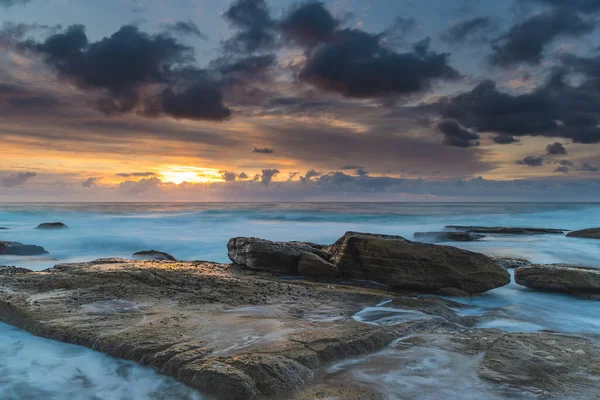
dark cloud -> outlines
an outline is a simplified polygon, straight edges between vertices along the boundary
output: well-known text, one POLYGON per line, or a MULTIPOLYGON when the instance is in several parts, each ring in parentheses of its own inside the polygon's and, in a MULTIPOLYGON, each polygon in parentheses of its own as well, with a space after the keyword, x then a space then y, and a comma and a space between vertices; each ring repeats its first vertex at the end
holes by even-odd
POLYGON ((157 175, 153 172, 135 172, 133 173, 122 173, 116 174, 117 176, 124 177, 149 177, 157 175))
POLYGON ((498 30, 498 23, 493 17, 480 16, 458 22, 452 26, 441 35, 441 38, 444 42, 452 44, 461 44, 467 42, 487 42, 492 34, 498 30))
POLYGON ((187 36, 194 36, 208 41, 208 36, 201 31, 200 29, 193 21, 189 20, 190 21, 177 21, 173 23, 167 24, 162 25, 166 31, 176 35, 187 36))
POLYGON ((230 52, 251 53, 258 51, 271 49, 276 43, 277 38, 275 31, 276 23, 270 14, 267 4, 265 0, 236 0, 231 5, 229 9, 224 13, 224 17, 229 24, 239 31, 233 37, 225 42, 225 49, 230 52))
POLYGON ((272 154, 274 153, 274 149, 272 148, 257 148, 255 147, 253 151, 253 153, 266 154, 272 154))
POLYGON ((575 12, 563 9, 558 9, 533 16, 526 20, 513 26, 506 34, 495 40, 493 46, 493 53, 490 58, 491 65, 508 66, 520 63, 524 63, 536 65, 541 62, 545 46, 555 39, 561 37, 578 37, 591 32, 594 28, 595 24, 584 19, 575 12))
POLYGON ((301 174, 299 173, 301 172, 289 172, 288 174, 289 178, 288 176, 288 181, 292 181, 301 174))
POLYGON ((340 170, 344 171, 347 170, 353 170, 365 168, 363 166, 351 164, 349 165, 345 165, 340 168, 340 170))
POLYGON ((600 168, 597 167, 586 162, 587 163, 583 163, 581 167, 576 169, 579 171, 595 172, 600 171, 600 168))
MULTIPOLYGON (((160 113, 170 116, 177 119, 210 120, 221 121, 231 116, 231 111, 223 102, 223 97, 219 89, 213 86, 202 84, 197 84, 178 93, 174 92, 171 88, 165 89, 160 96, 160 113)), ((156 112, 153 109, 152 113, 156 112)))
POLYGON ((569 172, 569 168, 565 166, 562 166, 557 168, 552 172, 559 173, 563 173, 568 174, 569 172))
POLYGON ((468 147, 478 146, 480 137, 479 135, 464 128, 454 121, 443 121, 438 124, 438 130, 444 134, 444 143, 450 146, 467 148, 468 147))
POLYGON ((42 25, 35 23, 30 24, 24 23, 14 23, 10 21, 4 21, 0 28, 0 48, 4 47, 9 48, 13 47, 26 37, 29 33, 48 33, 53 34, 62 29, 61 25, 52 26, 46 25, 42 25))
POLYGON ((313 179, 312 178, 318 177, 322 175, 321 173, 313 169, 306 172, 305 177, 304 175, 305 180, 309 181, 313 179))
POLYGON ((22 185, 31 179, 37 176, 37 173, 31 172, 26 172, 24 173, 17 173, 2 179, 0 179, 0 185, 4 187, 8 187, 10 188, 22 185))
POLYGON ((546 153, 549 155, 566 155, 567 153, 566 149, 565 148, 561 143, 557 142, 548 145, 546 149, 546 153))
POLYGON ((244 172, 243 172, 238 175, 238 177, 239 179, 244 180, 249 179, 249 176, 244 172))
POLYGON ((511 135, 503 134, 498 134, 500 135, 495 135, 491 138, 495 143, 504 145, 516 143, 520 142, 519 139, 518 139, 511 135))
POLYGON ((221 171, 222 173, 222 179, 226 182, 231 182, 236 181, 237 177, 236 173, 234 172, 225 171, 221 171))
POLYGON ((339 24, 335 19, 320 1, 312 1, 295 7, 284 17, 279 26, 285 38, 296 44, 303 46, 312 47, 323 42, 329 41, 334 31, 339 24))
POLYGON ((560 164, 562 166, 572 166, 575 164, 572 161, 568 160, 559 160, 554 162, 556 163, 554 164, 560 164))
POLYGON ((532 167, 538 167, 543 165, 543 158, 541 157, 532 156, 528 156, 523 159, 516 162, 516 164, 520 165, 524 165, 532 167))
POLYGON ((300 79, 326 91, 338 92, 348 97, 364 98, 414 93, 429 89, 432 82, 438 79, 454 79, 459 76, 458 72, 448 64, 448 55, 429 52, 426 48, 420 47, 409 53, 396 53, 381 46, 381 36, 354 29, 345 29, 334 32, 330 42, 313 51, 299 75, 300 79))
POLYGON ((101 177, 90 177, 81 183, 81 186, 85 188, 90 188, 96 185, 98 181, 102 179, 101 177))
POLYGON ((264 169, 260 178, 261 179, 261 183, 268 186, 276 175, 280 173, 281 172, 277 169, 264 169))
POLYGON ((358 168, 357 170, 356 168, 355 174, 359 176, 368 176, 369 174, 369 173, 366 169, 362 168, 358 168))

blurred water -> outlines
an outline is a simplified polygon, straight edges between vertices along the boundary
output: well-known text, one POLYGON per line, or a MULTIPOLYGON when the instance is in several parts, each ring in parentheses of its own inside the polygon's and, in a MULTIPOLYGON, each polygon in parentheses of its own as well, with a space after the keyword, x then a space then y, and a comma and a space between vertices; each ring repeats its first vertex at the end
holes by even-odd
MULTIPOLYGON (((235 236, 252 236, 275 240, 295 240, 330 244, 349 230, 400 235, 409 238, 417 231, 437 231, 448 225, 522 226, 552 228, 579 229, 600 225, 600 204, 534 204, 512 203, 477 204, 344 203, 222 204, 65 204, 0 204, 0 227, 10 228, 0 232, 0 239, 44 246, 51 253, 46 257, 0 257, 0 265, 13 265, 39 270, 64 262, 88 261, 104 257, 129 257, 136 251, 150 249, 165 251, 182 260, 204 260, 228 262, 226 247, 228 239, 235 236), (65 222, 70 229, 45 231, 32 229, 41 222, 65 222)), ((186 388, 156 374, 151 370, 113 359, 86 349, 36 338, 0 323, 0 399, 189 399, 199 398, 186 388)), ((339 375, 368 384, 385 385, 389 398, 457 398, 512 398, 507 393, 495 392, 473 374, 476 358, 421 348, 401 354, 389 349, 378 355, 338 364, 329 371, 332 377, 339 375)), ((461 314, 484 316, 481 327, 528 332, 547 329, 562 332, 600 334, 600 315, 597 302, 561 295, 537 292, 512 284, 471 299, 454 299, 473 307, 459 310, 461 314)), ((562 235, 540 235, 536 236, 493 236, 480 242, 451 244, 459 247, 494 255, 518 256, 542 263, 570 263, 600 267, 600 241, 567 238, 562 235)), ((392 325, 407 320, 421 319, 423 315, 380 304, 354 316, 357 320, 369 323, 392 325)))

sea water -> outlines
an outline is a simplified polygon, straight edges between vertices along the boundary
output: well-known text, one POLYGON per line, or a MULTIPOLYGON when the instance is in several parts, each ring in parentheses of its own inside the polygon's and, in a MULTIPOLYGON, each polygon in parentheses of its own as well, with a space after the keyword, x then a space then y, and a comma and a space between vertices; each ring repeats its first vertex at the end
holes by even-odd
MULTIPOLYGON (((229 237, 250 236, 282 241, 293 240, 331 244, 348 230, 399 235, 412 239, 414 232, 439 231, 446 225, 521 226, 545 228, 580 229, 600 225, 600 204, 508 203, 419 203, 259 203, 160 204, 142 203, 79 204, 56 203, 52 204, 0 204, 0 226, 10 230, 0 230, 0 239, 44 246, 51 254, 40 257, 0 257, 0 265, 10 265, 41 270, 59 263, 88 261, 106 257, 130 257, 136 251, 153 249, 167 252, 181 260, 202 260, 228 262, 226 246, 229 237), (58 221, 70 227, 63 230, 35 230, 38 223, 58 221)), ((86 349, 33 337, 22 331, 0 324, 0 399, 80 399, 127 399, 200 398, 196 394, 167 378, 160 377, 152 370, 114 359, 86 349)), ((472 307, 457 310, 460 314, 483 316, 481 326, 513 332, 532 332, 544 330, 573 333, 600 333, 600 303, 565 295, 535 292, 514 283, 471 299, 454 299, 472 307)), ((510 236, 497 235, 478 242, 450 243, 455 246, 492 255, 523 257, 537 263, 568 263, 600 267, 600 241, 572 238, 560 235, 510 236)), ((416 392, 453 398, 451 393, 434 386, 436 379, 428 380, 417 374, 391 370, 391 376, 370 375, 364 371, 382 371, 384 353, 352 362, 342 367, 352 376, 359 376, 368 384, 384 379, 410 386, 387 387, 390 398, 411 397, 416 392), (374 361, 380 368, 372 369, 374 361)), ((432 365, 440 364, 446 380, 453 381, 468 363, 456 355, 439 353, 432 365)), ((394 318, 406 318, 406 313, 384 304, 355 317, 373 323, 379 318, 370 311, 385 315, 385 324, 394 324, 394 318)), ((473 377, 476 386, 481 390, 488 386, 473 377)), ((455 396, 466 389, 457 384, 455 396)), ((392 359, 406 356, 390 352, 392 359)))

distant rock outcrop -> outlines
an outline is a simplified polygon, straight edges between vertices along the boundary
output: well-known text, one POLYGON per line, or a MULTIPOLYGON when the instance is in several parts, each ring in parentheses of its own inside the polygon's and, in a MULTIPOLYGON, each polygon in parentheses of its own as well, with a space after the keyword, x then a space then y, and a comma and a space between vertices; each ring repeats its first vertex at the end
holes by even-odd
POLYGON ((45 230, 56 229, 64 229, 68 228, 68 226, 61 222, 52 222, 50 223, 43 223, 37 226, 35 229, 41 229, 45 230))
POLYGON ((480 240, 486 237, 485 235, 469 232, 417 232, 413 235, 415 239, 423 241, 436 242, 467 242, 480 240))
POLYGON ((537 228, 525 227, 496 227, 474 226, 470 226, 450 225, 445 227, 448 229, 453 229, 459 231, 475 233, 488 234, 524 235, 549 234, 563 234, 569 230, 563 229, 537 228))
POLYGON ((588 229, 580 230, 571 232, 567 234, 567 237, 583 238, 594 239, 600 239, 600 228, 590 228, 588 229))
POLYGON ((492 256, 491 258, 498 264, 503 267, 507 269, 514 269, 528 266, 532 264, 530 261, 522 258, 509 257, 501 256, 492 256))
POLYGON ((341 269, 344 277, 371 280, 382 283, 394 288, 435 292, 439 291, 456 293, 456 289, 468 294, 482 293, 495 288, 507 285, 510 281, 510 276, 507 270, 499 266, 491 259, 485 255, 460 249, 453 247, 412 242, 402 237, 349 232, 326 250, 332 254, 332 262, 341 269))
POLYGON ((0 230, 9 230, 9 228, 4 227, 0 227, 0 230))
POLYGON ((176 259, 171 255, 167 253, 159 251, 153 250, 143 250, 145 251, 140 251, 133 254, 134 259, 146 260, 167 261, 176 261, 176 259))
POLYGON ((40 255, 49 254, 44 248, 40 246, 23 244, 18 242, 0 241, 0 255, 26 256, 36 256, 40 255))
POLYGON ((7 276, 12 275, 23 274, 32 272, 31 270, 23 268, 19 268, 14 266, 0 266, 0 276, 7 276))
POLYGON ((517 284, 531 288, 540 290, 556 292, 564 292, 574 294, 600 294, 600 269, 594 268, 562 264, 552 264, 548 265, 533 265, 526 267, 519 268, 515 270, 515 280, 517 284))

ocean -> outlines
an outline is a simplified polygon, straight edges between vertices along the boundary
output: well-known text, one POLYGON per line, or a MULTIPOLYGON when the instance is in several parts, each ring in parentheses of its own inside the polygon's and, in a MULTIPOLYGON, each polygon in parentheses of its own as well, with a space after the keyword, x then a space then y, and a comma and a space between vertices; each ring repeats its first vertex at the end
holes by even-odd
MULTIPOLYGON (((297 240, 327 244, 336 241, 346 230, 399 235, 411 239, 415 232, 438 231, 447 225, 520 226, 571 229, 589 228, 600 225, 600 204, 578 203, 248 203, 119 203, 94 204, 80 203, 26 204, 0 203, 0 226, 10 229, 0 231, 0 239, 44 246, 51 254, 40 257, 0 257, 0 264, 41 270, 59 263, 87 261, 108 257, 130 258, 135 251, 154 249, 167 252, 181 260, 201 260, 228 262, 226 244, 230 237, 251 236, 280 241, 297 240), (33 230, 40 223, 57 221, 68 224, 69 230, 33 230)), ((17 329, 0 324, 0 399, 164 399, 201 399, 199 395, 168 378, 159 376, 151 369, 111 358, 87 349, 37 338, 17 329)), ((513 283, 471 299, 457 300, 473 306, 467 313, 486 316, 483 326, 514 332, 532 332, 546 330, 574 333, 600 333, 600 315, 597 303, 563 295, 534 292, 513 283)), ((537 235, 533 236, 493 236, 479 242, 455 243, 451 245, 487 254, 522 257, 538 263, 568 263, 600 267, 600 241, 570 238, 559 235, 537 235)), ((437 393, 435 378, 429 387, 419 387, 415 393, 437 393)), ((393 370, 391 382, 412 378, 393 370)), ((390 397, 410 395, 401 388, 392 389, 390 397)), ((455 395, 466 390, 457 385, 455 395)), ((355 363, 352 368, 360 368, 361 363, 355 363)), ((453 393, 443 392, 445 397, 453 393)))

